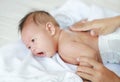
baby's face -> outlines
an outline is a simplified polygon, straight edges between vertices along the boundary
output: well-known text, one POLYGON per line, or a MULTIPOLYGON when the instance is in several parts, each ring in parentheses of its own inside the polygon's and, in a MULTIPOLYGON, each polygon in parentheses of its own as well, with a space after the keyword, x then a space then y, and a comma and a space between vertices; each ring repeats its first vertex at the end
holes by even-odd
POLYGON ((31 23, 27 23, 29 24, 25 24, 24 26, 21 34, 22 40, 28 49, 30 49, 33 54, 37 56, 45 56, 50 57, 54 55, 56 51, 55 46, 53 39, 50 35, 45 29, 41 28, 41 27, 45 27, 46 26, 42 25, 40 27, 36 25, 37 24, 31 23))

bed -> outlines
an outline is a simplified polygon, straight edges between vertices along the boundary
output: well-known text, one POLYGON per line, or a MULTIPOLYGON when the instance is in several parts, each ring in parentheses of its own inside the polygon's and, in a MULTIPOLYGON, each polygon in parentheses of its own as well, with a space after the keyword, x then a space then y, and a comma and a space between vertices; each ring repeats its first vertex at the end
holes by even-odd
MULTIPOLYGON (((36 60, 38 59, 36 58, 31 55, 29 50, 25 47, 20 39, 20 36, 18 31, 17 30, 19 21, 27 12, 39 9, 44 10, 45 10, 51 13, 59 23, 60 24, 62 28, 68 27, 70 25, 80 20, 87 18, 90 20, 108 17, 119 15, 119 9, 120 1, 118 0, 114 1, 110 0, 103 1, 105 0, 96 0, 98 1, 92 0, 92 3, 88 0, 60 0, 62 1, 54 0, 33 0, 35 1, 30 0, 20 1, 14 0, 12 1, 2 0, 0 4, 0 11, 1 9, 0 18, 0 47, 0 74, 0 82, 10 82, 8 81, 17 82, 82 82, 82 79, 77 76, 71 69, 64 65, 64 66, 59 65, 58 63, 53 60, 49 58, 41 59, 39 59, 43 61, 36 60), (106 3, 108 2, 112 5, 108 5, 106 7, 104 3, 105 3, 106 3), (47 69, 50 67, 55 67, 53 68, 47 69), (51 2, 53 4, 48 4, 51 2)), ((120 76, 120 65, 114 64, 106 64, 106 67, 113 71, 120 76)))

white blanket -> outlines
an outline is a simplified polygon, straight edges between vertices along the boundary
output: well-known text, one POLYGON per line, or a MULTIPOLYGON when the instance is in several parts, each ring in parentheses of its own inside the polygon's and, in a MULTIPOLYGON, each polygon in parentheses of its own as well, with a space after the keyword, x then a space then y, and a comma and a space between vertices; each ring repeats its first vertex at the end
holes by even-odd
POLYGON ((18 41, 18 42, 1 48, 0 51, 0 82, 11 82, 9 81, 14 82, 82 82, 82 79, 80 77, 73 73, 68 71, 58 63, 51 58, 40 58, 40 59, 38 62, 32 55, 31 56, 29 52, 22 43, 18 41))
MULTIPOLYGON (((37 58, 33 57, 25 47, 21 41, 17 41, 16 43, 5 46, 1 48, 0 49, 0 82, 32 82, 82 82, 82 79, 71 71, 69 67, 64 65, 59 63, 61 61, 55 61, 55 59, 49 58, 37 58)), ((120 65, 110 64, 106 64, 107 67, 114 71, 119 75, 120 75, 120 69, 119 71, 120 65)))
MULTIPOLYGON (((22 41, 18 41, 18 42, 13 44, 7 45, 1 48, 0 49, 0 82, 82 82, 82 79, 73 72, 71 71, 69 67, 62 66, 60 63, 51 58, 43 58, 37 59, 31 55, 30 54, 29 52, 21 42, 22 41)), ((117 15, 117 14, 111 11, 106 12, 105 9, 93 5, 89 7, 83 3, 78 0, 70 0, 58 9, 52 11, 51 13, 56 19, 60 24, 62 27, 66 27, 80 20, 85 18, 89 18, 89 20, 106 17, 117 15), (112 13, 111 14, 111 15, 108 14, 112 13)))

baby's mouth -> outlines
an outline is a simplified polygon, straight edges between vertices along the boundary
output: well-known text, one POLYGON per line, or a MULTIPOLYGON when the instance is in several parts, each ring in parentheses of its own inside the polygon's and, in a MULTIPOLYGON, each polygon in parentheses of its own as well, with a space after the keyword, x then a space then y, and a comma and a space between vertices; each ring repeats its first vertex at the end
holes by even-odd
POLYGON ((44 52, 38 52, 37 55, 38 56, 42 57, 46 56, 44 52))

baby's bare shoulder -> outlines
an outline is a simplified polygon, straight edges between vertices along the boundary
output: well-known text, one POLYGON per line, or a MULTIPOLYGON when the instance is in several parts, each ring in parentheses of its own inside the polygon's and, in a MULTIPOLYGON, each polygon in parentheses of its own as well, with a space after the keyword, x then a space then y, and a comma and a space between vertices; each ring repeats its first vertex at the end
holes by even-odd
POLYGON ((66 53, 64 52, 70 51, 73 46, 74 46, 73 43, 79 43, 77 41, 77 37, 71 33, 67 31, 68 32, 63 32, 61 36, 61 38, 59 42, 59 49, 58 47, 59 52, 66 53))
POLYGON ((63 31, 60 37, 59 42, 59 47, 62 47, 60 48, 64 47, 68 47, 70 45, 72 45, 70 44, 74 41, 76 41, 75 38, 77 36, 75 36, 71 33, 70 32, 65 30, 66 31, 63 31))

